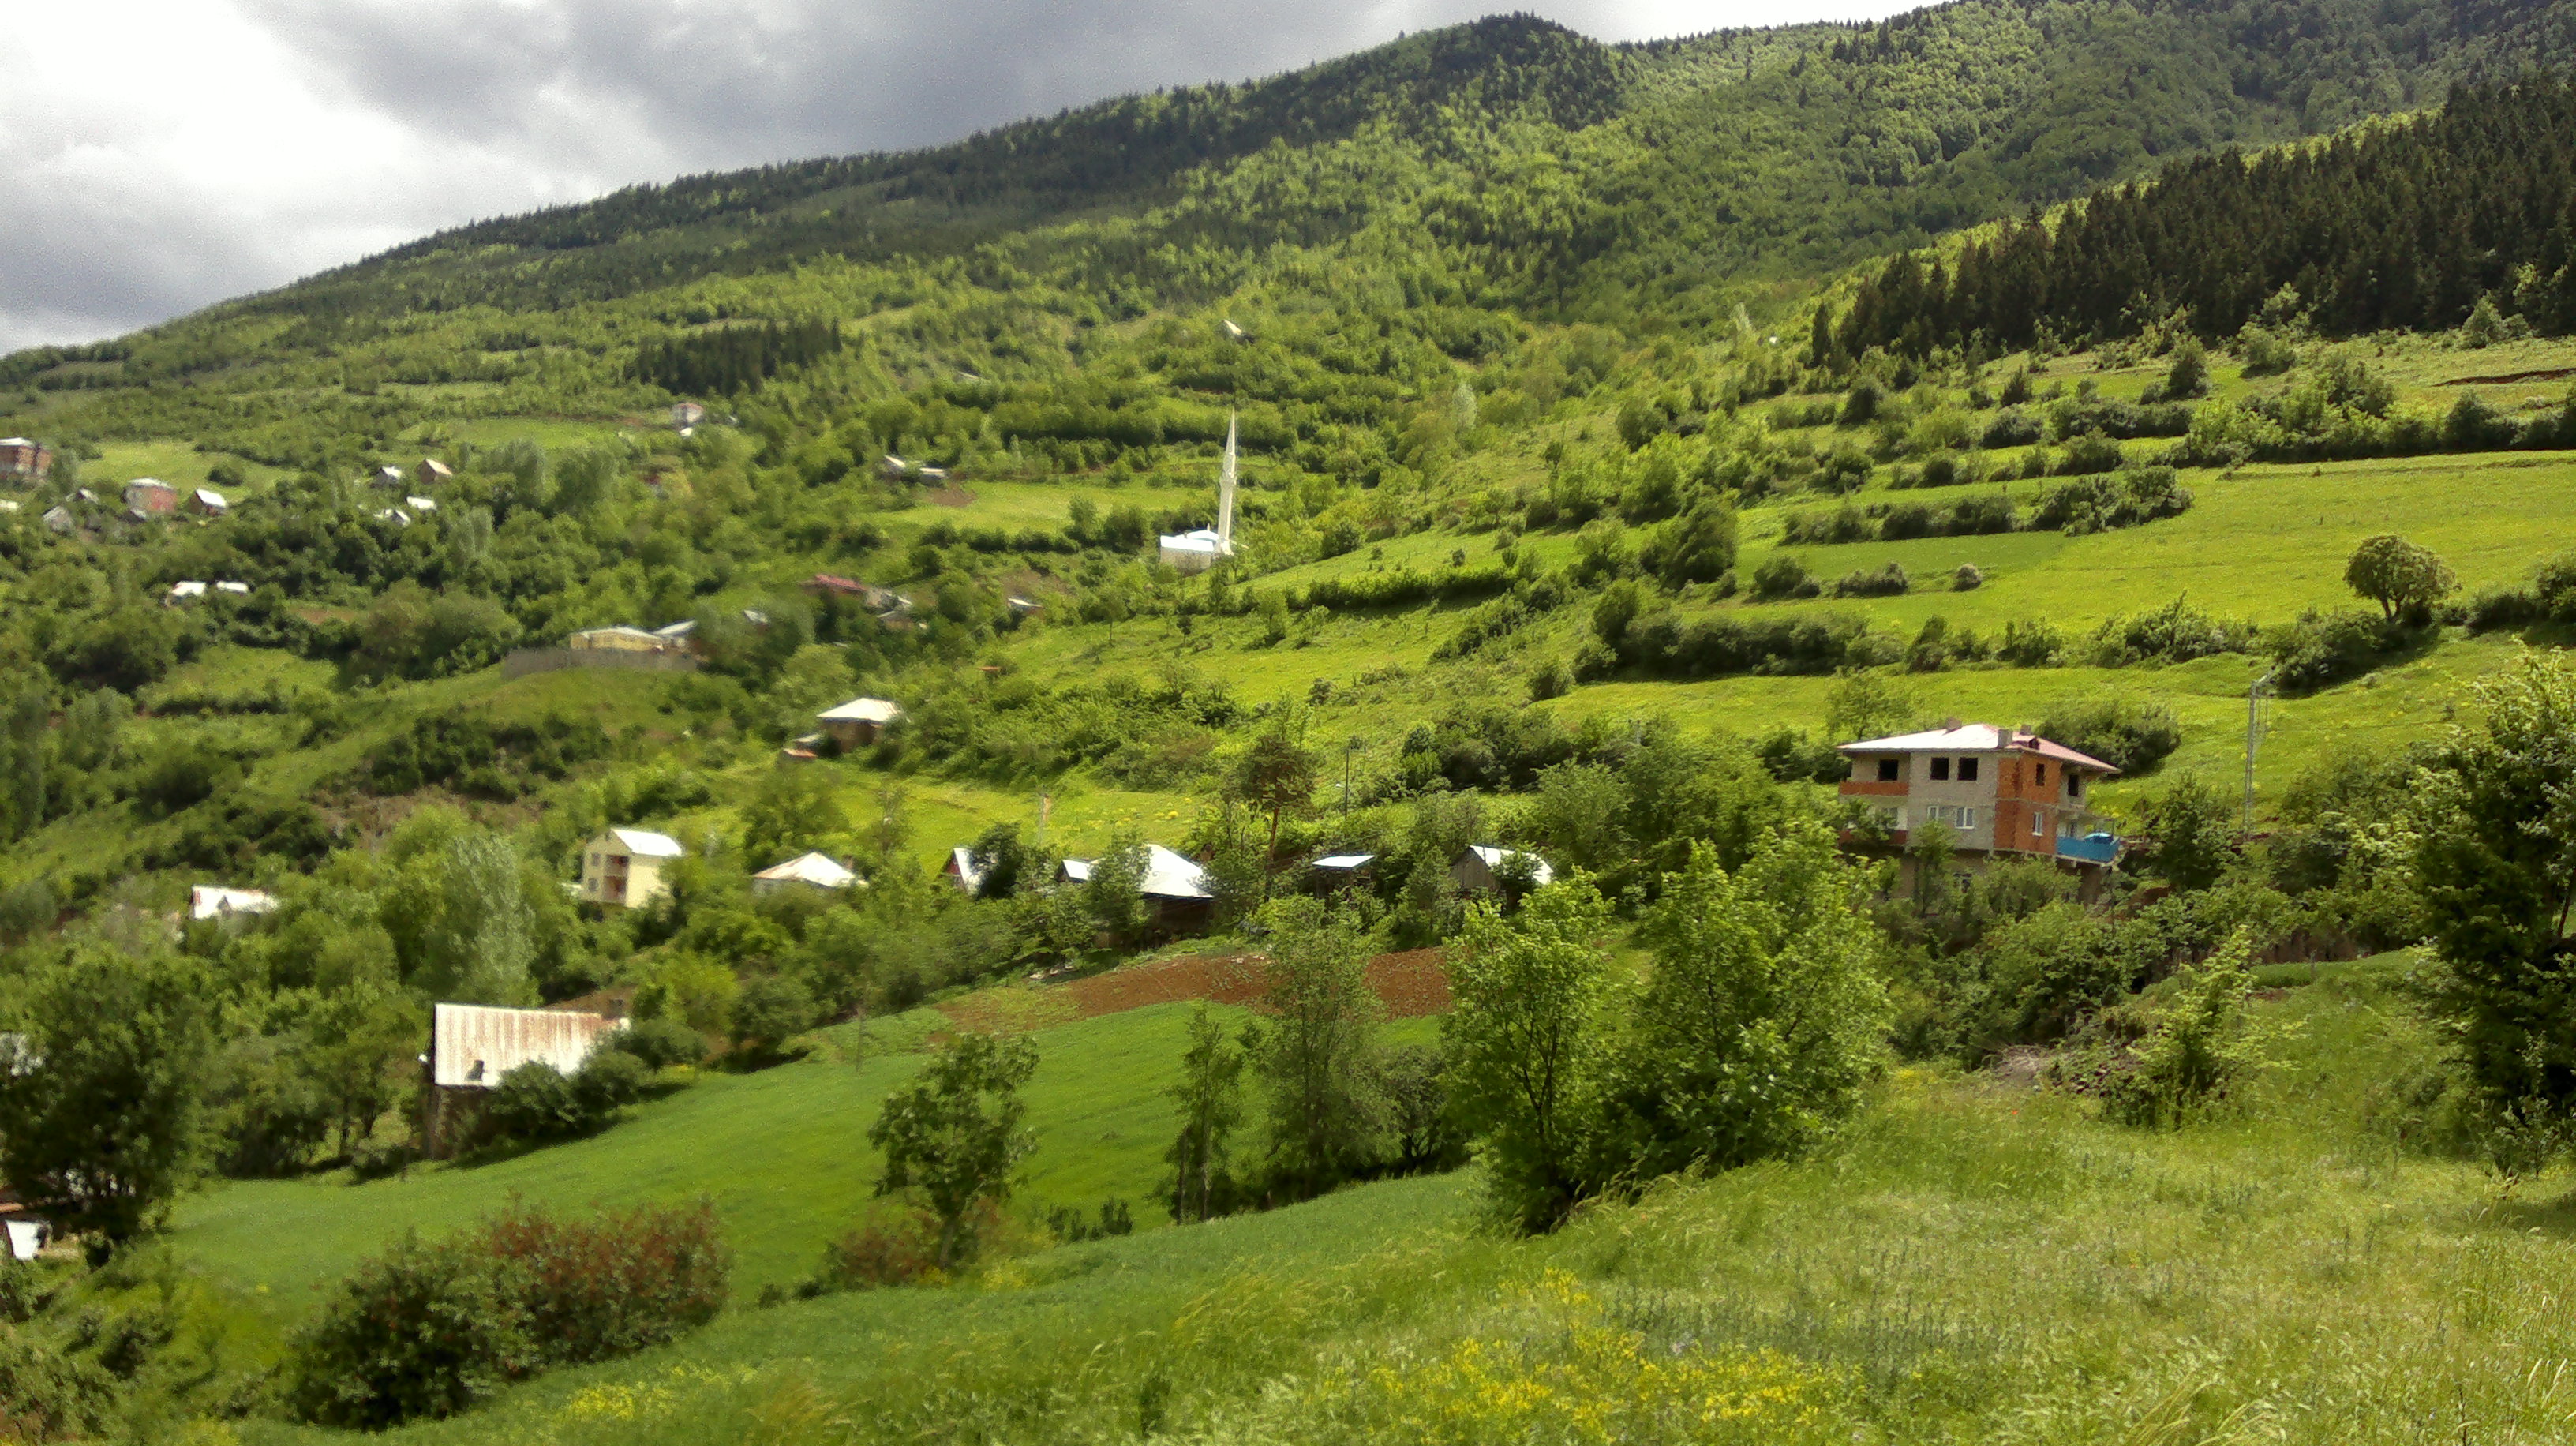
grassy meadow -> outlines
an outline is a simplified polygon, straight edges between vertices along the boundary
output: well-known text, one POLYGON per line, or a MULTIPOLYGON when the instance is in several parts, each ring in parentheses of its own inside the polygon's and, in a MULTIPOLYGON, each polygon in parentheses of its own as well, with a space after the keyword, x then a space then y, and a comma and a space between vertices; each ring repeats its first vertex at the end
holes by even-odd
MULTIPOLYGON (((2391 988, 2409 960, 2390 956, 2356 965, 2272 971, 2276 1066, 2218 1117, 2164 1133, 2102 1124, 2081 1098, 1943 1070, 1899 1070, 1863 1119, 1815 1156, 1660 1186, 1642 1201, 1597 1207, 1556 1237, 1513 1242, 1478 1225, 1474 1174, 1363 1185, 1302 1207, 1013 1258, 952 1286, 863 1293, 731 1312, 699 1336, 640 1358, 548 1376, 476 1415, 397 1433, 422 1442, 690 1443, 735 1440, 1612 1441, 2144 1444, 2561 1441, 2576 1403, 2563 1301, 2576 1287, 2576 1202, 2563 1175, 2512 1183, 2412 1146, 2399 1083, 2428 1057, 2428 1040, 2391 988)), ((311 1440, 329 1434, 256 1422, 244 1440, 311 1440)), ((182 1236, 212 1266, 210 1223, 201 1215, 182 1236)))

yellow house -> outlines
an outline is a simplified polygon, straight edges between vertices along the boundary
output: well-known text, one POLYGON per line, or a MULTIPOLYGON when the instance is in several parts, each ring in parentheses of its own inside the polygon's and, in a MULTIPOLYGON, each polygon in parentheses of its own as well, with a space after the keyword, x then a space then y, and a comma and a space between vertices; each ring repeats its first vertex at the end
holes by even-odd
POLYGON ((674 839, 660 833, 630 829, 610 829, 585 844, 578 896, 581 901, 616 907, 640 907, 661 896, 668 888, 662 876, 666 864, 683 856, 685 851, 674 839))

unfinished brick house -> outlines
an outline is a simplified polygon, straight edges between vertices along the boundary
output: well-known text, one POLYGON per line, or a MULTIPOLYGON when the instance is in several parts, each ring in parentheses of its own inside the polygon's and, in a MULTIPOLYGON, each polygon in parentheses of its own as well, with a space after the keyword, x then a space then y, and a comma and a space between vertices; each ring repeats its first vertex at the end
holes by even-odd
MULTIPOLYGON (((1854 848, 1892 851, 1904 849, 1916 827, 1935 820, 1953 832, 1958 867, 1975 871, 1996 858, 2047 858, 2077 873, 2088 898, 2117 859, 2121 842, 2087 804, 2092 785, 2119 773, 2112 765, 2024 730, 1955 721, 1938 729, 1842 744, 1838 750, 1852 761, 1839 793, 1868 802, 1887 832, 1886 842, 1852 836, 1854 848)), ((1900 886, 1911 892, 1913 861, 1907 860, 1900 886)))

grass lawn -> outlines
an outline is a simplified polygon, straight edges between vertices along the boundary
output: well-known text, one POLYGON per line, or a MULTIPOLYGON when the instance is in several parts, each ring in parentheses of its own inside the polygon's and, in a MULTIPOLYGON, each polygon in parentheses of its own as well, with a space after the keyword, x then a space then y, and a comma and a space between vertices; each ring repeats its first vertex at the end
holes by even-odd
MULTIPOLYGON (((280 1326, 302 1316, 323 1288, 408 1228, 436 1233, 468 1224, 515 1196, 567 1210, 704 1197, 716 1205, 737 1258, 737 1291, 747 1298, 767 1284, 790 1284, 810 1274, 825 1242, 847 1229, 869 1200, 879 1162, 864 1136, 884 1095, 918 1071, 920 1054, 884 1052, 853 1067, 827 1049, 805 1060, 745 1076, 709 1074, 597 1136, 479 1165, 418 1167, 406 1177, 352 1185, 344 1177, 228 1183, 186 1201, 172 1238, 182 1257, 280 1326)), ((1024 1200, 1094 1209, 1112 1194, 1128 1200, 1142 1229, 1165 1220, 1152 1196, 1173 1117, 1161 1090, 1175 1078, 1191 1006, 1169 1003, 1039 1030, 1041 1066, 1026 1096, 1039 1146, 1029 1165, 1024 1200)))
MULTIPOLYGON (((1110 1440, 1157 1429, 1191 1441, 1553 1441, 2282 1444, 2559 1441, 2576 1402, 2564 1301, 2576 1288, 2576 1202, 2563 1175, 2508 1185, 2468 1163, 2411 1152, 2393 1134, 2390 1083, 2427 1056, 2429 1041, 2387 989, 2388 960, 2336 969, 2257 1012, 2280 1029, 2276 1058, 2232 1114, 2161 1133, 2100 1123, 2082 1100, 1933 1071, 1899 1070, 1876 1105, 1832 1146, 1803 1161, 1758 1165, 1591 1212, 1556 1237, 1514 1242, 1472 1227, 1473 1174, 1360 1187, 1305 1207, 1009 1260, 958 1286, 852 1295, 735 1314, 676 1347, 539 1381, 481 1413, 401 1433, 424 1442, 694 1443, 745 1440, 1110 1440)), ((260 1423, 251 1440, 300 1436, 260 1423)))

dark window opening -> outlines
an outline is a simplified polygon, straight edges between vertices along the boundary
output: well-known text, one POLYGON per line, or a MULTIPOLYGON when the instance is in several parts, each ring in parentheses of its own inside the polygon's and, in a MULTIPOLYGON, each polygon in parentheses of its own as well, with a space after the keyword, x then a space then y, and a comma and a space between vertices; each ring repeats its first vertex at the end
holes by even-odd
POLYGON ((2046 767, 2044 762, 2034 763, 2034 783, 2045 785, 2046 779, 2046 767))
POLYGON ((1888 758, 1877 760, 1877 779, 1881 782, 1894 782, 1899 780, 1901 763, 1899 759, 1888 758))
POLYGON ((1947 781, 1950 776, 1950 760, 1946 758, 1932 758, 1930 762, 1929 778, 1934 781, 1947 781))
POLYGON ((1979 759, 1972 757, 1966 757, 1958 760, 1958 780, 1965 782, 1977 781, 1979 774, 1979 759))
POLYGON ((2080 775, 2070 772, 2065 775, 2066 781, 2066 791, 2069 797, 2080 797, 2083 790, 2083 781, 2080 775))

